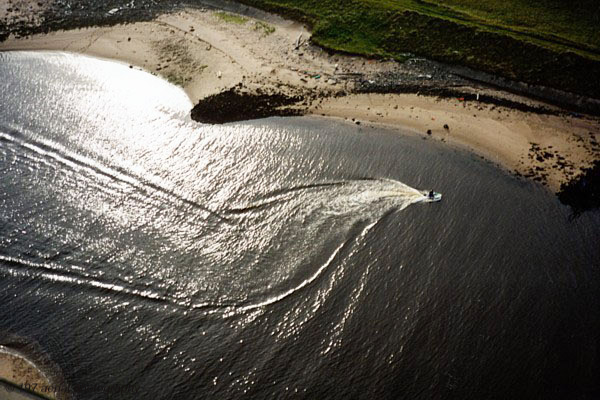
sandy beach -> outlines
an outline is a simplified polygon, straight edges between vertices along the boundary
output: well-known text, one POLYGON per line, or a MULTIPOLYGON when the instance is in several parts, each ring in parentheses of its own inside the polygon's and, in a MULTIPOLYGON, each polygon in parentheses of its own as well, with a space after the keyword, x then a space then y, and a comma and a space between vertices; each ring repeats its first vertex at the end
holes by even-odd
POLYGON ((369 60, 358 57, 328 53, 310 44, 310 32, 301 24, 261 12, 252 12, 253 18, 206 9, 187 9, 173 13, 161 15, 154 20, 110 27, 96 27, 54 32, 19 38, 11 37, 0 44, 0 51, 17 50, 51 50, 72 52, 117 60, 160 76, 183 87, 194 104, 207 97, 237 86, 249 90, 311 97, 304 110, 309 114, 340 118, 348 123, 381 124, 410 131, 431 140, 443 141, 449 145, 467 149, 515 174, 536 180, 554 192, 600 157, 600 122, 596 117, 564 112, 547 104, 484 87, 453 87, 455 92, 496 96, 549 111, 533 112, 461 98, 441 98, 416 94, 392 94, 358 93, 355 89, 354 73, 372 74, 401 68, 397 62, 369 60))
POLYGON ((52 399, 56 398, 52 390, 52 385, 49 379, 29 360, 17 353, 0 346, 0 378, 19 386, 43 395, 52 399))

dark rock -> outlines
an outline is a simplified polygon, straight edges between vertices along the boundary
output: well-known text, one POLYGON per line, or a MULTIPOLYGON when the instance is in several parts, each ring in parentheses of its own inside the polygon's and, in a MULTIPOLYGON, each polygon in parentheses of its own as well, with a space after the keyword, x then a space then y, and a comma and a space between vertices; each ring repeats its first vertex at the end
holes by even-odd
POLYGON ((600 160, 596 160, 591 168, 583 168, 583 173, 575 179, 565 184, 561 185, 560 190, 557 195, 561 203, 568 205, 572 208, 574 218, 585 211, 598 208, 600 207, 600 160))
POLYGON ((204 123, 217 124, 277 116, 293 116, 302 115, 306 109, 297 107, 305 100, 300 96, 288 96, 281 93, 269 94, 262 91, 255 93, 243 92, 237 88, 232 88, 223 92, 213 95, 201 100, 191 111, 191 116, 193 120, 204 123))

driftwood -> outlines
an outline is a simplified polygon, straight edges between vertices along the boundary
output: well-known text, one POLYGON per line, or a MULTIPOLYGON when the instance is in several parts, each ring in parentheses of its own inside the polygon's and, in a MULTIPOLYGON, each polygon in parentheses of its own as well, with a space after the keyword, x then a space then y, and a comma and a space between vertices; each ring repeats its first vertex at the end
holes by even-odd
POLYGON ((297 39, 295 43, 295 45, 294 49, 297 50, 298 50, 303 43, 304 41, 302 40, 303 34, 304 33, 300 33, 300 34, 297 39))

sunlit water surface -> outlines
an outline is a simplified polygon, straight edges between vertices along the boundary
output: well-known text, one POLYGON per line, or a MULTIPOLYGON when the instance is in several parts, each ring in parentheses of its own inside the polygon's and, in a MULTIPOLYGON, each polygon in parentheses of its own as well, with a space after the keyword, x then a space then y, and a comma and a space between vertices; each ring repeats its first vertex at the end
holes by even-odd
POLYGON ((21 337, 33 343, 59 368, 77 399, 110 399, 126 388, 140 398, 467 398, 584 398, 598 394, 599 214, 587 213, 570 222, 569 211, 542 188, 516 180, 469 155, 414 136, 317 119, 273 119, 221 126, 198 125, 187 117, 192 106, 183 91, 158 78, 117 63, 62 53, 0 53, 0 338, 21 337), (445 194, 442 203, 425 204, 420 190, 432 188, 445 194))

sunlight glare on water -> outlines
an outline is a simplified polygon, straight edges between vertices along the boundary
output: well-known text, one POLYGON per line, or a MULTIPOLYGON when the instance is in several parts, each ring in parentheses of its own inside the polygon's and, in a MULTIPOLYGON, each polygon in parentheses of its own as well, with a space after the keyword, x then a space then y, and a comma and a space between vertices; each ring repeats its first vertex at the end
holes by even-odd
MULTIPOLYGON (((290 296, 318 278, 352 240, 351 229, 378 221, 389 209, 401 210, 423 198, 419 191, 392 179, 312 181, 296 187, 284 187, 275 178, 294 169, 282 168, 280 152, 302 142, 258 143, 256 139, 269 132, 248 126, 218 127, 195 124, 188 116, 191 104, 183 91, 152 75, 126 68, 121 64, 62 53, 16 53, 11 60, 20 68, 59 69, 71 85, 60 85, 61 80, 49 81, 47 90, 55 100, 72 106, 35 132, 5 134, 6 140, 35 152, 44 163, 57 164, 65 168, 51 169, 61 203, 92 217, 93 223, 77 219, 73 240, 90 241, 78 236, 91 229, 106 233, 88 244, 93 251, 109 252, 111 260, 119 263, 122 275, 94 268, 85 272, 93 286, 159 298, 181 306, 208 309, 210 313, 220 310, 226 315, 262 308, 290 296), (161 235, 155 244, 160 255, 140 253, 142 247, 130 238, 139 235, 161 235), (143 291, 139 284, 147 280, 154 283, 153 288, 143 291), (272 165, 272 177, 260 172, 272 165), (178 266, 177 258, 185 258, 189 262, 178 266), (237 137, 235 142, 227 139, 232 132, 237 137), (286 251, 282 253, 282 240, 286 241, 286 251), (150 267, 160 262, 161 268, 150 267)), ((31 113, 31 120, 39 119, 40 108, 25 106, 21 113, 31 113)), ((35 91, 46 83, 37 81, 35 91)), ((13 121, 16 127, 22 119, 13 121)), ((19 90, 27 91, 27 84, 19 90)))
MULTIPOLYGON (((571 370, 589 371, 589 382, 595 382, 598 322, 597 283, 592 270, 600 258, 597 242, 598 215, 591 213, 569 222, 569 211, 542 188, 519 181, 472 156, 433 141, 392 131, 317 118, 268 119, 216 126, 196 124, 188 118, 191 104, 182 90, 157 77, 116 63, 65 53, 0 53, 0 337, 12 343, 15 335, 40 347, 65 375, 76 396, 86 400, 118 398, 120 384, 134 390, 137 398, 281 398, 297 390, 305 398, 424 398, 486 398, 492 380, 501 398, 550 398, 568 385, 571 370), (445 194, 442 203, 426 203, 421 188, 445 194)), ((584 373, 580 387, 582 394, 589 385, 584 373)))

